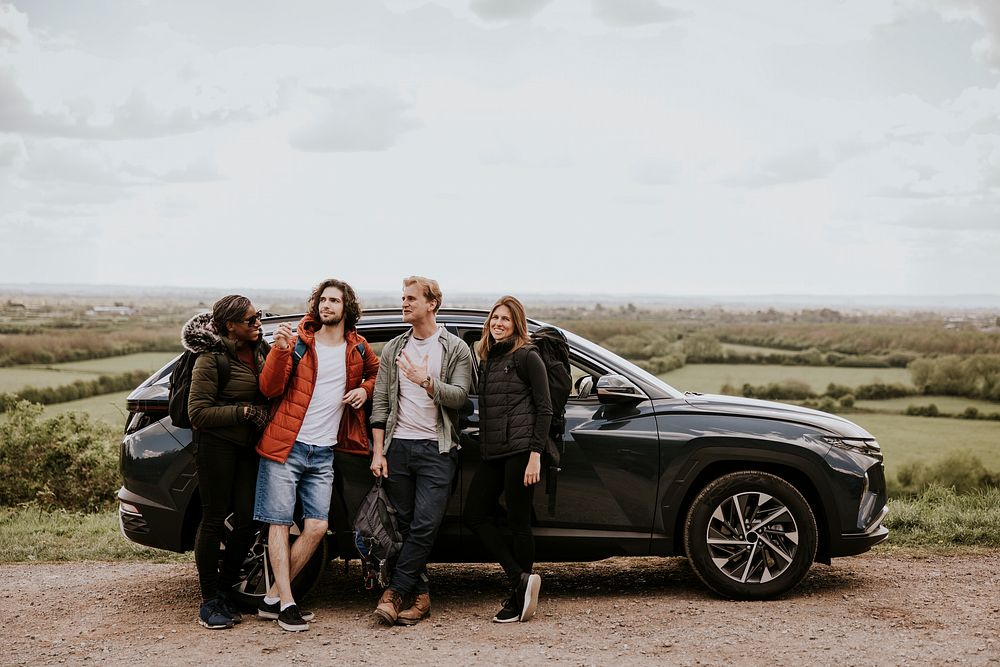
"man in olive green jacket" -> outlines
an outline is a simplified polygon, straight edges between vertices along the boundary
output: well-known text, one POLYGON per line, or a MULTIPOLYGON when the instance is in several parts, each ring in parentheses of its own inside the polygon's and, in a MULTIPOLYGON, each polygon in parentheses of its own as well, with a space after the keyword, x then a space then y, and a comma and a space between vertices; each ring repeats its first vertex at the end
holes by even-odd
POLYGON ((383 349, 373 397, 373 456, 371 468, 374 475, 386 477, 386 491, 397 512, 403 545, 391 579, 374 613, 377 619, 385 625, 417 623, 430 614, 430 599, 426 563, 445 512, 459 448, 458 418, 473 383, 473 363, 470 349, 461 339, 436 324, 436 314, 442 304, 442 294, 436 281, 417 276, 405 278, 402 299, 403 319, 413 328, 389 342, 383 349), (412 604, 404 609, 404 598, 413 595, 412 604))

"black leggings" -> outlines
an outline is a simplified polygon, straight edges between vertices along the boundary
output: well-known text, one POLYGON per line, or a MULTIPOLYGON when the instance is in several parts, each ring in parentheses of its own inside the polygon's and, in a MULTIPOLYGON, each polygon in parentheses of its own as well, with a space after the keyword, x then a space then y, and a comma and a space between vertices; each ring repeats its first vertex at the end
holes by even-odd
POLYGON ((195 456, 199 491, 202 503, 202 517, 195 540, 195 557, 203 600, 208 600, 229 589, 238 582, 243 561, 254 539, 253 513, 259 457, 252 446, 234 444, 208 434, 200 434, 197 452, 195 456), (224 521, 231 511, 234 515, 232 532, 227 537, 224 521), (220 568, 220 544, 226 542, 223 562, 220 568))
POLYGON ((469 488, 464 513, 466 523, 504 570, 512 587, 519 583, 521 572, 531 573, 534 560, 535 548, 531 524, 531 514, 534 485, 524 487, 524 473, 531 453, 526 451, 508 457, 481 462, 473 477, 469 488), (502 492, 507 510, 507 522, 512 535, 512 545, 508 543, 501 534, 494 517, 501 511, 498 501, 502 492))

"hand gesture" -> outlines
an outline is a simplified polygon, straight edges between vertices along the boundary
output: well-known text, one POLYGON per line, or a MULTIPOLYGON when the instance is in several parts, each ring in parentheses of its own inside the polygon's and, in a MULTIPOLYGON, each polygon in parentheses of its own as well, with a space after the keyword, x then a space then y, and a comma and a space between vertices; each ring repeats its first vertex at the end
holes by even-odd
POLYGON ((343 403, 351 406, 356 409, 362 407, 368 398, 367 393, 363 387, 359 387, 349 391, 344 395, 343 403))
POLYGON ((418 385, 428 377, 428 355, 424 356, 419 364, 414 363, 408 356, 404 350, 396 359, 397 366, 407 379, 413 383, 418 385))
POLYGON ((273 341, 276 346, 281 349, 284 350, 289 348, 294 336, 290 323, 283 323, 279 324, 273 335, 273 341))

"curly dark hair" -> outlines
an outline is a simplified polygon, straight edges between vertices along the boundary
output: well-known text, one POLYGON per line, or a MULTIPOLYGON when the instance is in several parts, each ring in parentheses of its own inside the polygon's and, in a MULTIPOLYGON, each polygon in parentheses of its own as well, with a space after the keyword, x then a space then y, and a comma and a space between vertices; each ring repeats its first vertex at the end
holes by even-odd
POLYGON ((222 337, 227 336, 228 332, 227 323, 240 321, 244 316, 246 311, 251 308, 253 304, 249 298, 241 295, 226 295, 213 304, 212 317, 213 324, 218 335, 222 337))
POLYGON ((317 322, 320 322, 319 305, 319 299, 325 289, 332 286, 338 289, 343 293, 344 309, 343 315, 345 330, 354 330, 362 315, 362 307, 352 287, 346 282, 333 278, 329 278, 317 285, 314 289, 308 301, 307 308, 317 322))

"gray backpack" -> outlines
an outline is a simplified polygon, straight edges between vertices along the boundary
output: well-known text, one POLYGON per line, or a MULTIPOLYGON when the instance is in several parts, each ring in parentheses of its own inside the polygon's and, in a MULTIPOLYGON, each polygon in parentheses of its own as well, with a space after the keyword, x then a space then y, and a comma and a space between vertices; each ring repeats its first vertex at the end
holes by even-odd
POLYGON ((366 588, 373 589, 376 579, 380 587, 387 588, 391 573, 402 547, 402 537, 398 529, 397 512, 390 502, 382 486, 382 478, 379 477, 361 503, 354 522, 355 545, 361 557, 363 574, 366 588))

